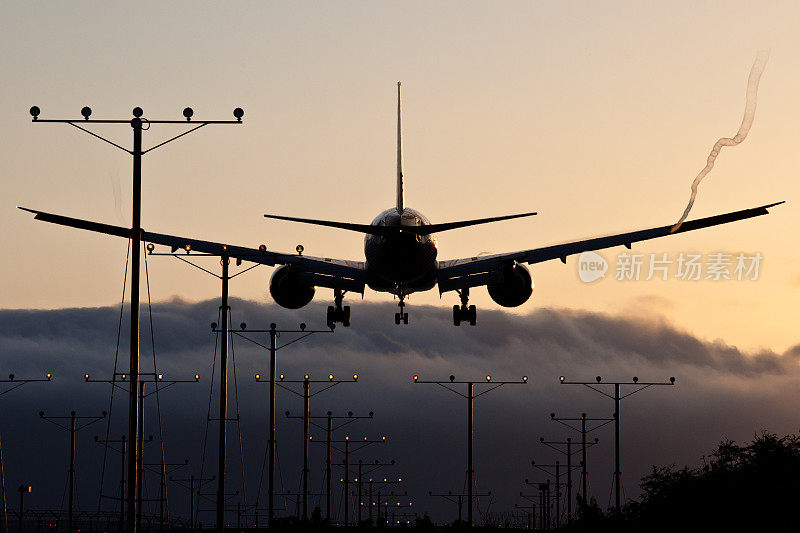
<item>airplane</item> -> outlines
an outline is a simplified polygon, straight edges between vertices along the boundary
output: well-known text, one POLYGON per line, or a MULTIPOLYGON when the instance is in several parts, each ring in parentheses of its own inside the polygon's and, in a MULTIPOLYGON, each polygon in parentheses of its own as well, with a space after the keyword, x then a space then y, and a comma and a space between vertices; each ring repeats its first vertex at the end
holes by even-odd
MULTIPOLYGON (((453 325, 458 326, 463 322, 475 326, 477 322, 476 306, 469 304, 470 288, 486 286, 492 301, 503 307, 517 307, 526 302, 533 294, 533 281, 527 265, 558 259, 565 263, 569 255, 624 245, 630 250, 632 243, 723 224, 768 214, 768 209, 785 202, 778 202, 753 208, 687 221, 675 229, 670 225, 507 253, 440 261, 437 257, 437 233, 470 226, 537 215, 533 212, 487 218, 432 224, 422 213, 405 206, 402 163, 400 81, 397 86, 397 148, 396 205, 382 212, 369 224, 310 219, 267 214, 266 218, 344 229, 365 234, 364 251, 365 261, 356 261, 304 256, 302 245, 297 245, 296 254, 269 251, 265 245, 252 248, 165 234, 142 231, 141 238, 151 253, 156 245, 170 246, 173 254, 180 249, 215 255, 276 267, 269 282, 269 291, 277 305, 291 309, 302 308, 311 302, 318 287, 333 289, 333 304, 327 308, 327 325, 333 328, 337 322, 348 328, 351 321, 350 307, 343 305, 345 293, 364 294, 365 287, 395 295, 399 300, 399 312, 395 313, 395 324, 408 324, 408 313, 404 311, 406 297, 413 293, 438 288, 440 295, 453 290, 460 296, 461 305, 453 305, 453 325)), ((130 239, 131 229, 19 207, 36 215, 34 219, 130 239)))

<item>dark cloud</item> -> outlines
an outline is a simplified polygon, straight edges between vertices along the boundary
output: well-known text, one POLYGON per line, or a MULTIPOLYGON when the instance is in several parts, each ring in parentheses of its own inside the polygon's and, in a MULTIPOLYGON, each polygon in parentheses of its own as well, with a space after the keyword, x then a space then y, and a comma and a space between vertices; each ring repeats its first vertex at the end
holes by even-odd
MULTIPOLYGON (((375 411, 374 421, 350 425, 353 436, 387 434, 387 444, 364 449, 363 461, 394 459, 418 510, 430 509, 438 519, 453 519, 456 509, 427 497, 428 491, 463 490, 466 407, 462 398, 438 387, 411 383, 413 373, 428 379, 483 379, 489 373, 496 379, 518 380, 523 374, 531 377, 528 385, 508 385, 475 401, 477 479, 480 490, 492 490, 491 511, 511 510, 525 478, 537 479, 529 461, 551 462, 557 458, 538 444, 539 436, 562 439, 570 434, 549 420, 548 414, 610 416, 611 401, 584 388, 558 385, 559 374, 580 380, 594 377, 653 380, 677 376, 677 386, 648 390, 623 403, 623 472, 628 497, 637 495, 637 480, 651 464, 694 463, 722 437, 745 439, 764 427, 780 432, 796 430, 791 406, 799 399, 796 390, 799 345, 782 354, 765 351, 749 354, 723 342, 702 340, 654 315, 617 316, 565 309, 540 309, 526 316, 481 309, 478 327, 452 327, 449 308, 411 306, 409 326, 393 325, 394 305, 353 302, 353 327, 313 336, 279 352, 279 371, 296 380, 308 371, 314 377, 360 375, 358 384, 343 384, 312 398, 311 414, 375 411)), ((60 506, 64 488, 67 435, 39 420, 35 412, 94 414, 109 407, 109 384, 83 382, 84 371, 97 378, 110 377, 115 361, 119 308, 0 311, 0 369, 24 377, 53 372, 54 382, 28 385, 1 398, 4 416, 0 418, 7 471, 7 488, 26 481, 37 486, 31 505, 38 508, 60 506)), ((177 385, 160 395, 167 462, 189 460, 194 474, 214 471, 215 440, 210 438, 205 463, 201 457, 207 417, 216 417, 216 388, 208 411, 215 340, 208 324, 218 321, 218 301, 190 303, 177 300, 155 304, 152 311, 160 373, 176 379, 201 373, 201 383, 177 385)), ((230 423, 230 486, 247 489, 249 503, 254 501, 258 489, 266 435, 266 385, 254 382, 252 374, 266 372, 267 353, 257 346, 234 337, 235 382, 231 381, 231 412, 239 399, 240 424, 230 423), (237 450, 240 429, 244 454, 243 467, 237 450)), ((232 323, 248 322, 248 329, 266 329, 271 321, 287 329, 307 321, 309 328, 324 328, 325 305, 313 305, 296 312, 241 299, 232 301, 232 323)), ((84 431, 79 442, 80 505, 86 510, 97 507, 102 447, 92 441, 93 434, 106 434, 102 423, 84 431)), ((285 490, 298 489, 300 423, 279 416, 279 452, 285 490)), ((612 432, 599 430, 601 445, 591 452, 592 489, 603 505, 608 505, 612 432)), ((118 393, 114 397, 110 435, 117 438, 125 432, 126 398, 118 393)), ((147 307, 142 315, 142 372, 154 371, 147 307)), ((321 489, 324 450, 312 447, 312 480, 315 490, 321 489)), ((127 317, 123 319, 117 369, 127 371, 127 317)), ((174 513, 185 514, 185 490, 172 486, 169 498, 174 513)), ((302 410, 299 398, 281 391, 278 412, 302 410)), ((158 435, 156 407, 150 397, 145 433, 158 435)), ((113 492, 117 477, 109 472, 104 492, 113 492)), ((157 444, 147 450, 149 462, 158 460, 157 444)), ((255 341, 266 342, 266 335, 254 335, 255 341)), ((483 498, 482 512, 491 504, 483 498)), ((208 524, 213 514, 202 515, 208 524)), ((216 421, 208 429, 215 435, 216 421)))

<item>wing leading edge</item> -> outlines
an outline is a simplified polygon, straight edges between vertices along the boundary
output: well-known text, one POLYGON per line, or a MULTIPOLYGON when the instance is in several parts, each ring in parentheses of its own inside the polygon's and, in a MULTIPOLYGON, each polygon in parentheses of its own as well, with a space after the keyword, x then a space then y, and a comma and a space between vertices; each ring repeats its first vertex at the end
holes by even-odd
MULTIPOLYGON (((437 277, 440 292, 454 290, 483 285, 494 280, 494 274, 501 270, 502 266, 512 261, 531 264, 557 259, 565 263, 567 256, 583 252, 603 249, 623 245, 630 249, 632 243, 672 235, 673 224, 666 226, 554 245, 534 249, 502 254, 444 261, 438 262, 437 277)), ((778 202, 745 210, 722 214, 685 222, 674 234, 728 223, 768 214, 768 209, 785 202, 778 202)))
MULTIPOLYGON (((366 271, 364 262, 331 259, 280 253, 269 251, 265 247, 251 248, 158 233, 142 231, 142 241, 154 244, 169 246, 173 253, 179 250, 217 255, 226 255, 231 258, 270 266, 287 265, 295 267, 303 278, 312 285, 344 290, 363 294, 366 276, 366 271)), ((130 238, 131 229, 112 225, 19 207, 19 209, 35 214, 35 219, 56 224, 124 238, 130 238)))

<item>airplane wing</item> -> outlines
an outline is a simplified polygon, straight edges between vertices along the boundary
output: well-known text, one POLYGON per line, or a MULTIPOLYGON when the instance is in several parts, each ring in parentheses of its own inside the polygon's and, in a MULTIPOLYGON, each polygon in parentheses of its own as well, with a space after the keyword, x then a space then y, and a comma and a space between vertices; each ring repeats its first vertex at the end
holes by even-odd
MULTIPOLYGON (((495 283, 502 281, 502 266, 512 262, 533 264, 559 258, 565 264, 567 256, 587 251, 593 251, 623 245, 630 249, 632 243, 671 235, 673 224, 660 227, 554 245, 516 252, 452 260, 438 262, 437 277, 440 292, 455 290, 495 283)), ((685 222, 673 233, 680 233, 727 223, 768 214, 768 208, 784 203, 784 201, 758 207, 685 222)))
MULTIPOLYGON (((301 279, 315 286, 325 287, 363 294, 366 275, 365 262, 341 260, 327 258, 311 257, 298 254, 287 254, 270 251, 263 245, 257 248, 251 248, 164 234, 150 232, 142 230, 142 242, 169 246, 174 253, 182 249, 185 253, 196 252, 202 254, 225 255, 234 259, 272 266, 281 265, 289 265, 296 269, 301 279)), ((131 230, 128 228, 58 215, 31 209, 20 207, 18 208, 36 215, 34 219, 66 226, 130 239, 131 230)))

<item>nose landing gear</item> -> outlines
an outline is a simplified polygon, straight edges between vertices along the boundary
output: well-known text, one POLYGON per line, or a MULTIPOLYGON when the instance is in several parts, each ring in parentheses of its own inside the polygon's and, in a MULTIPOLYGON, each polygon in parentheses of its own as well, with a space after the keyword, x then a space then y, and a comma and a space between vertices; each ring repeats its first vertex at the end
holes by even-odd
POLYGON ((397 295, 399 299, 398 305, 400 309, 399 313, 395 313, 395 325, 403 324, 407 325, 409 320, 408 313, 404 312, 405 302, 404 304, 405 295, 401 287, 397 285, 397 295))
POLYGON ((408 324, 409 317, 408 313, 404 312, 405 303, 402 298, 398 304, 400 308, 400 312, 395 313, 395 324, 398 325, 402 323, 406 325, 408 324))
POLYGON ((476 313, 476 305, 468 305, 469 293, 469 289, 467 288, 457 291, 461 299, 461 306, 457 305, 453 305, 453 322, 455 326, 460 326, 462 322, 468 322, 471 326, 475 326, 477 322, 476 313))
POLYGON ((336 323, 340 323, 345 327, 350 327, 350 306, 342 306, 344 291, 335 288, 334 293, 334 305, 327 308, 327 324, 329 328, 333 329, 336 323))

